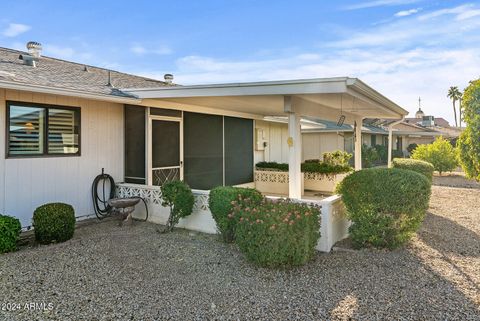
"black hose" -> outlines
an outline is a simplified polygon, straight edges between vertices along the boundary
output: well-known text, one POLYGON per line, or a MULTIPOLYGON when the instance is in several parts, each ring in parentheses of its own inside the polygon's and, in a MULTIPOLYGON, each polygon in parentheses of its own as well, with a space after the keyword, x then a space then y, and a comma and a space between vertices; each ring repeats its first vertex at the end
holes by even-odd
POLYGON ((112 212, 112 207, 108 204, 108 200, 115 197, 115 183, 113 178, 109 174, 104 174, 102 169, 102 174, 98 175, 94 180, 92 184, 92 194, 93 204, 96 216, 100 220, 108 216, 112 212), (108 198, 106 198, 106 185, 105 185, 108 180, 110 183, 110 192, 108 198), (98 194, 98 189, 100 182, 102 185, 102 199, 98 194))
MULTIPOLYGON (((112 176, 105 174, 102 168, 102 174, 96 176, 92 184, 92 195, 94 210, 97 217, 100 220, 110 215, 113 209, 108 203, 109 200, 115 197, 115 182, 112 176), (107 180, 110 184, 110 192, 107 199, 106 196, 106 184, 107 180), (99 184, 102 184, 102 199, 98 194, 99 184)), ((137 196, 133 198, 138 198, 143 201, 144 207, 145 205, 146 214, 145 218, 141 221, 147 221, 149 213, 147 204, 144 198, 137 196)))

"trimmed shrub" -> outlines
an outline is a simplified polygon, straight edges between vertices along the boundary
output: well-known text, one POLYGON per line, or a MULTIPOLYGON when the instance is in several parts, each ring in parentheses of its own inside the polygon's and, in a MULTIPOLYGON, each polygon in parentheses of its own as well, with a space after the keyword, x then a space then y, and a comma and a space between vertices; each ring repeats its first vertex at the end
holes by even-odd
POLYGON ((270 162, 260 162, 256 164, 256 168, 261 169, 266 169, 280 171, 288 171, 289 167, 288 168, 288 164, 284 163, 270 162))
MULTIPOLYGON (((321 162, 316 159, 311 159, 313 160, 308 160, 301 164, 301 172, 308 172, 324 174, 328 175, 330 174, 335 175, 333 174, 346 173, 352 171, 353 169, 350 165, 346 164, 347 165, 330 164, 325 162, 321 162)), ((285 172, 289 170, 289 166, 287 163, 265 162, 260 162, 256 164, 256 169, 263 169, 281 171, 285 172)))
POLYGON ((226 242, 233 242, 235 238, 235 231, 237 220, 230 219, 228 216, 233 212, 233 205, 236 201, 240 202, 243 200, 251 201, 254 205, 258 204, 262 201, 263 197, 261 193, 255 189, 225 186, 220 186, 211 190, 209 194, 209 207, 218 229, 222 238, 226 242))
POLYGON ((236 230, 236 242, 247 259, 261 266, 272 267, 284 266, 286 267, 303 265, 314 256, 316 245, 320 236, 319 208, 283 200, 273 201, 264 199, 260 205, 251 206, 251 202, 245 202, 241 205, 235 202, 231 219, 235 221, 238 217, 238 224, 236 230))
POLYGON ((428 208, 431 191, 431 183, 425 176, 414 171, 395 168, 390 169, 384 168, 374 168, 361 170, 353 173, 346 177, 337 187, 337 192, 341 195, 347 211, 347 216, 353 222, 349 230, 353 245, 357 248, 370 246, 383 248, 384 247, 392 249, 402 245, 408 241, 413 233, 420 227, 428 208))
POLYGON ((75 226, 75 214, 72 206, 64 203, 49 203, 39 207, 34 211, 33 220, 34 231, 36 240, 41 244, 58 243, 66 241, 73 237, 75 226))
POLYGON ((446 171, 451 171, 457 167, 458 161, 457 157, 457 153, 455 149, 450 142, 442 137, 438 137, 433 143, 426 145, 419 145, 413 152, 411 156, 414 159, 422 160, 430 163, 435 167, 433 168, 441 174, 446 171))
POLYGON ((419 173, 424 175, 428 178, 430 182, 432 181, 433 177, 434 168, 432 164, 421 160, 409 159, 395 158, 392 162, 393 167, 396 168, 411 170, 419 173))
POLYGON ((10 216, 0 215, 0 253, 4 253, 8 252, 15 251, 17 247, 17 241, 21 230, 21 226, 20 221, 16 218, 10 216))
POLYGON ((173 180, 165 183, 161 186, 162 200, 162 205, 170 207, 170 213, 169 218, 167 222, 167 226, 166 231, 172 231, 174 227, 178 223, 180 219, 188 216, 192 213, 195 200, 192 192, 189 186, 185 182, 178 180, 173 180))

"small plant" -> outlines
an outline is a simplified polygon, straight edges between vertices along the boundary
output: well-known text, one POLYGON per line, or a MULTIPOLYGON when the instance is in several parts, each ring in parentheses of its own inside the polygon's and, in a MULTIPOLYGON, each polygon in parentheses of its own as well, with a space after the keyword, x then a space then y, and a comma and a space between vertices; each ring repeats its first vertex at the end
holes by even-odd
POLYGON ((451 171, 457 167, 457 153, 455 149, 450 142, 442 137, 438 137, 432 144, 424 145, 420 145, 413 151, 412 156, 413 159, 422 160, 431 163, 436 171, 437 171, 441 174, 446 171, 451 171))
POLYGON ((337 191, 341 196, 347 210, 347 216, 353 222, 349 230, 353 245, 357 248, 370 246, 383 248, 384 247, 392 249, 400 246, 407 242, 415 231, 420 227, 428 208, 431 189, 431 183, 424 175, 408 170, 394 168, 390 169, 384 168, 372 168, 355 172, 346 177, 337 187, 337 191))
POLYGON ((70 205, 62 203, 49 203, 39 207, 34 211, 33 220, 34 231, 36 240, 41 244, 58 243, 66 241, 72 238, 75 230, 75 215, 73 207, 70 205))
POLYGON ((373 147, 370 147, 364 144, 362 147, 362 165, 364 168, 368 168, 374 166, 377 161, 380 160, 377 150, 373 147))
POLYGON ((335 166, 341 166, 345 167, 349 166, 349 161, 352 157, 353 155, 347 152, 339 150, 332 152, 327 152, 323 153, 323 162, 330 165, 335 166))
POLYGON ((20 221, 16 218, 10 216, 0 215, 0 253, 4 253, 8 252, 15 251, 17 247, 17 242, 21 229, 20 221))
POLYGON ((412 143, 408 145, 407 150, 411 155, 412 153, 418 146, 418 144, 414 143, 412 143))
POLYGON ((225 186, 220 186, 211 190, 209 194, 209 207, 222 238, 226 242, 233 242, 235 238, 235 232, 237 221, 228 217, 233 212, 233 203, 237 202, 239 205, 244 200, 253 204, 258 204, 262 201, 263 197, 261 193, 255 189, 225 186))
POLYGON ((172 231, 174 227, 178 223, 180 219, 188 216, 192 213, 195 200, 192 192, 189 186, 185 182, 177 180, 173 180, 165 183, 161 186, 162 200, 163 198, 162 205, 170 207, 170 213, 169 218, 167 222, 166 231, 172 231))
POLYGON ((304 264, 314 256, 316 245, 320 236, 319 209, 315 207, 283 200, 275 201, 264 199, 260 205, 249 204, 247 201, 242 204, 234 203, 234 211, 229 219, 238 220, 236 232, 236 242, 247 259, 261 266, 274 267, 281 266, 290 267, 304 264))
POLYGON ((434 168, 432 164, 421 160, 409 159, 395 158, 392 163, 394 168, 397 168, 411 170, 417 172, 426 176, 429 180, 431 183, 433 176, 434 168))
MULTIPOLYGON (((318 173, 328 175, 332 175, 349 172, 353 170, 351 166, 347 164, 345 165, 335 165, 320 161, 316 159, 307 160, 301 164, 301 171, 304 172, 318 173)), ((256 164, 256 169, 263 169, 281 171, 285 172, 289 170, 289 165, 285 163, 267 162, 260 162, 256 164)))

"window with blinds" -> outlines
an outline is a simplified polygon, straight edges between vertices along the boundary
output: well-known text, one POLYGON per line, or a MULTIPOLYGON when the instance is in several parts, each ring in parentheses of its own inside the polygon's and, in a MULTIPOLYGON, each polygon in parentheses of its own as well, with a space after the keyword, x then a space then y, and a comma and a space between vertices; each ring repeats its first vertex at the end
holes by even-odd
POLYGON ((78 108, 56 106, 14 102, 7 102, 8 135, 7 140, 8 152, 8 156, 14 157, 19 156, 66 155, 80 155, 80 109, 78 108))

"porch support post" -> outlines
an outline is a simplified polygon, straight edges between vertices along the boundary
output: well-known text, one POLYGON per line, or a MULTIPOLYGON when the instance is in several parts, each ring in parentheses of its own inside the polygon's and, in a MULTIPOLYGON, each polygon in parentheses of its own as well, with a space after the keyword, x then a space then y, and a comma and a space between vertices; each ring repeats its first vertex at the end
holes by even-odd
POLYGON ((392 126, 388 126, 388 168, 391 168, 392 166, 392 151, 393 143, 392 126))
POLYGON ((388 130, 389 134, 388 139, 388 167, 391 168, 392 166, 392 156, 393 138, 392 131, 394 126, 402 122, 404 118, 402 116, 402 118, 388 125, 388 130))
POLYGON ((300 119, 300 115, 296 113, 292 104, 292 98, 289 96, 284 96, 284 110, 288 115, 288 132, 289 136, 287 141, 288 145, 289 176, 289 198, 296 199, 301 199, 302 193, 302 186, 301 163, 302 143, 300 119))
POLYGON ((362 159, 361 154, 362 156, 362 132, 363 118, 359 117, 358 117, 354 119, 356 123, 355 132, 355 139, 354 156, 355 170, 361 170, 362 168, 362 159))

